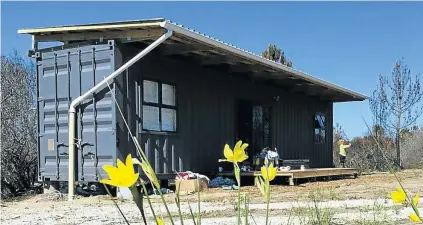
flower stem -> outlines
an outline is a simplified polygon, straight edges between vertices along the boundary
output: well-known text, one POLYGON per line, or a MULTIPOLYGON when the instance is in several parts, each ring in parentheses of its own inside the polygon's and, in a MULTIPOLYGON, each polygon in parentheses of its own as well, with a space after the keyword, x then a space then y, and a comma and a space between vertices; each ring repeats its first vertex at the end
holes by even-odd
MULTIPOLYGON (((147 200, 149 204, 153 217, 156 218, 155 212, 148 194, 147 189, 144 183, 141 180, 140 184, 141 183, 144 193, 146 194, 147 200)), ((157 220, 156 221, 157 225, 158 225, 157 220)))
POLYGON ((181 224, 182 225, 184 225, 183 220, 183 219, 180 206, 180 182, 177 188, 175 201, 178 208, 178 212, 181 224))
POLYGON ((164 204, 166 210, 172 225, 174 225, 174 221, 167 205, 166 201, 165 201, 163 193, 162 193, 160 188, 159 187, 158 191, 164 204))
POLYGON ((234 170, 238 186, 238 193, 237 210, 237 224, 240 225, 241 223, 241 216, 240 201, 241 197, 240 193, 241 189, 240 171, 239 167, 235 161, 234 163, 234 170))
POLYGON ((266 195, 266 222, 265 224, 267 225, 268 223, 269 211, 270 195, 270 183, 268 179, 265 180, 267 180, 266 183, 266 187, 267 185, 266 190, 267 188, 266 195))
POLYGON ((141 214, 143 219, 144 224, 148 224, 147 223, 143 206, 143 199, 138 190, 136 185, 135 184, 130 187, 129 188, 133 197, 133 201, 137 204, 136 205, 140 211, 141 214))
POLYGON ((238 225, 242 224, 241 223, 241 216, 240 201, 241 198, 240 193, 240 186, 239 184, 238 191, 238 225))
POLYGON ((248 225, 248 213, 249 211, 248 206, 247 197, 248 196, 244 195, 244 204, 245 220, 245 225, 248 225))
POLYGON ((197 183, 198 187, 197 198, 198 208, 197 223, 199 225, 201 225, 201 210, 200 205, 201 207, 200 191, 200 187, 199 178, 197 178, 197 183))

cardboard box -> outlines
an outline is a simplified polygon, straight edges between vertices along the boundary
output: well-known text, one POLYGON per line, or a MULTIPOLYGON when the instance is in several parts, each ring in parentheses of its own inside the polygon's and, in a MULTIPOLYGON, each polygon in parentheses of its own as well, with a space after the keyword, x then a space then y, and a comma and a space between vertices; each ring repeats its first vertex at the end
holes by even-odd
POLYGON ((175 183, 176 188, 176 192, 178 192, 178 188, 179 188, 179 192, 181 195, 188 194, 200 191, 200 192, 208 188, 208 180, 204 178, 199 178, 201 179, 183 180, 176 180, 175 183))

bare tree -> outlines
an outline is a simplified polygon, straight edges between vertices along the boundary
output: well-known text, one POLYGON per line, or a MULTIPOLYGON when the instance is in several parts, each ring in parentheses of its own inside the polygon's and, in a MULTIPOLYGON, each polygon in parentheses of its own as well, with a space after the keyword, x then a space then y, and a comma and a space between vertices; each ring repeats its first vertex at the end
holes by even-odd
POLYGON ((396 162, 401 168, 401 135, 403 130, 409 128, 414 125, 423 112, 423 108, 421 104, 419 104, 423 94, 418 73, 413 80, 409 67, 403 62, 403 58, 397 61, 394 67, 390 78, 380 75, 379 78, 379 84, 370 99, 370 108, 373 114, 375 124, 385 128, 385 132, 388 132, 395 140, 396 158, 396 162))
POLYGON ((406 131, 406 133, 402 135, 404 140, 401 144, 401 157, 403 164, 404 168, 410 169, 413 168, 423 168, 423 127, 419 128, 414 127, 411 131, 406 131))
POLYGON ((377 141, 380 142, 380 139, 384 136, 385 132, 385 130, 383 127, 384 123, 384 119, 388 117, 388 113, 385 102, 383 92, 379 91, 385 89, 385 85, 383 82, 379 82, 381 83, 377 86, 376 90, 373 91, 372 95, 369 99, 370 107, 370 109, 373 115, 373 131, 372 131, 377 141))
POLYGON ((37 161, 36 112, 34 109, 36 100, 35 91, 35 86, 36 78, 34 65, 28 60, 23 59, 16 51, 13 55, 7 57, 1 56, 1 90, 0 94, 1 124, 1 191, 2 197, 13 195, 18 191, 32 187, 36 177, 37 161))

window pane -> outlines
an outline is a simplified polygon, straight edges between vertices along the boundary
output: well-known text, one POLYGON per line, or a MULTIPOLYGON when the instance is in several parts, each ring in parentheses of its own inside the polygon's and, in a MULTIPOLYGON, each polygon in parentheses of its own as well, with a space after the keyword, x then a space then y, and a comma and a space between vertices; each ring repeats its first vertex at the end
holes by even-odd
POLYGON ((316 143, 325 143, 326 140, 325 135, 326 137, 325 126, 325 116, 321 114, 316 114, 315 117, 315 127, 314 135, 314 139, 316 143))
POLYGON ((314 134, 314 142, 317 143, 319 142, 319 134, 318 136, 319 130, 317 129, 315 129, 314 134))
POLYGON ((177 105, 176 104, 176 96, 175 87, 171 85, 163 84, 162 87, 162 104, 173 106, 177 105))
POLYGON ((320 128, 324 129, 325 125, 325 116, 321 115, 316 115, 315 118, 315 128, 320 128))
POLYGON ((326 138, 325 137, 325 130, 321 130, 320 136, 321 138, 321 143, 325 143, 326 138))
POLYGON ((155 107, 143 105, 143 128, 149 130, 154 130, 158 131, 160 129, 159 116, 159 108, 157 107, 155 107))
POLYGON ((325 127, 324 123, 325 117, 322 115, 318 115, 318 119, 320 127, 320 128, 324 128, 325 127))
POLYGON ((144 80, 143 85, 143 97, 145 102, 156 103, 158 103, 158 84, 159 83, 155 82, 144 80))
POLYGON ((172 109, 163 108, 161 109, 162 119, 162 130, 167 131, 176 131, 176 110, 172 109))

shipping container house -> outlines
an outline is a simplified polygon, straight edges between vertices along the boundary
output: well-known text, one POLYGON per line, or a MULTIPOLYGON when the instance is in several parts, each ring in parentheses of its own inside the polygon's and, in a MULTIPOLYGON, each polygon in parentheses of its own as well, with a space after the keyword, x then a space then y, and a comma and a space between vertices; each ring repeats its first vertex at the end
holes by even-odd
POLYGON ((333 167, 332 141, 333 103, 366 100, 366 96, 317 78, 300 71, 266 59, 252 53, 164 19, 142 20, 29 29, 18 30, 23 34, 30 34, 34 40, 30 53, 36 60, 37 69, 39 180, 67 181, 69 168, 69 130, 75 131, 75 160, 74 179, 78 181, 95 182, 107 176, 101 167, 106 164, 116 164, 116 158, 124 159, 128 153, 137 155, 130 133, 138 139, 156 172, 162 178, 173 176, 174 172, 188 170, 206 174, 218 169, 218 159, 223 158, 223 147, 227 143, 233 146, 238 139, 251 144, 247 149, 250 159, 264 147, 277 148, 282 159, 308 159, 312 168, 333 167), (112 80, 89 94, 76 105, 74 129, 70 129, 69 110, 73 101, 100 83, 130 61, 131 65, 114 76, 112 80), (40 42, 63 42, 58 47, 38 48, 40 42), (125 126, 124 117, 128 123, 129 131, 125 126))

